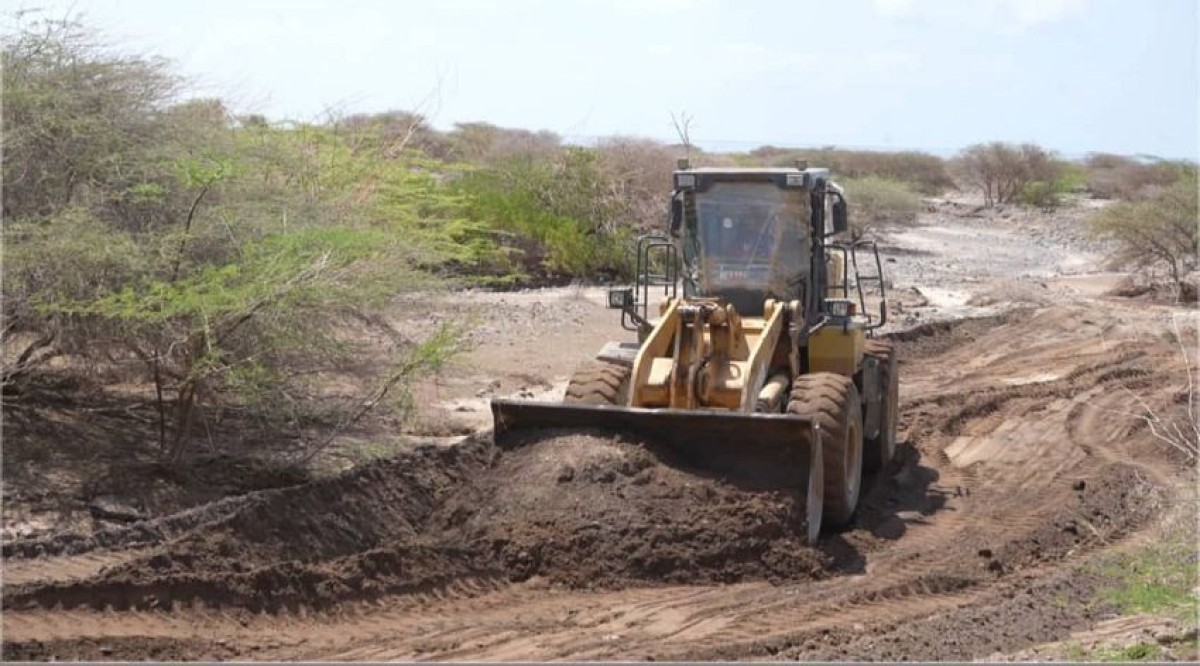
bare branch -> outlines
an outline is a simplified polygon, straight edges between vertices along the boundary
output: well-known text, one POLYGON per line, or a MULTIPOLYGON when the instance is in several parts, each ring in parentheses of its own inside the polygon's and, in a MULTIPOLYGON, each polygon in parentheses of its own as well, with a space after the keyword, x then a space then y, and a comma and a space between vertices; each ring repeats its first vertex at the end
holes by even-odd
POLYGON ((671 113, 671 119, 675 130, 681 142, 685 149, 685 155, 690 159, 691 156, 692 144, 690 137, 690 128, 693 118, 691 115, 685 112, 681 112, 678 116, 674 113, 671 113))

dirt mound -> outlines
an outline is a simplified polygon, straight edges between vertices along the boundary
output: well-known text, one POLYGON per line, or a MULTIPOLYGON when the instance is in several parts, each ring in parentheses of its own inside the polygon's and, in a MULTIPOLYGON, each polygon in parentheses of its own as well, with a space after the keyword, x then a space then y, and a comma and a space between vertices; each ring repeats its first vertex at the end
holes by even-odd
POLYGON ((4 607, 172 608, 180 605, 237 606, 256 611, 327 607, 337 603, 433 589, 464 579, 524 580, 536 576, 571 587, 610 587, 635 582, 724 582, 751 579, 785 580, 823 575, 827 559, 803 544, 803 511, 794 493, 753 491, 682 468, 667 455, 638 442, 609 436, 542 432, 527 444, 503 451, 481 436, 454 446, 432 446, 334 478, 242 498, 234 509, 224 505, 214 518, 140 558, 82 580, 16 585, 5 591, 4 607))
POLYGON ((91 534, 62 533, 49 538, 16 541, 3 544, 4 558, 78 554, 99 549, 116 550, 154 546, 175 540, 167 549, 169 553, 186 553, 190 556, 177 558, 175 563, 206 559, 202 554, 214 554, 220 559, 231 559, 236 569, 283 560, 313 561, 364 550, 389 538, 413 534, 440 497, 487 464, 491 443, 485 438, 475 438, 458 447, 422 447, 409 454, 367 465, 339 476, 281 489, 258 491, 224 499, 164 517, 91 534))
POLYGON ((169 556, 156 558, 149 563, 157 570, 204 570, 219 562, 241 571, 282 561, 322 562, 368 550, 390 541, 411 542, 424 530, 426 522, 444 499, 479 475, 488 466, 493 450, 487 437, 475 437, 458 446, 424 446, 407 455, 374 463, 341 476, 324 479, 302 486, 256 495, 240 510, 216 524, 184 536, 169 549, 169 556))
POLYGON ((668 454, 635 440, 598 433, 543 432, 525 446, 502 455, 486 479, 442 509, 446 529, 459 529, 466 542, 496 554, 510 573, 518 578, 538 575, 572 586, 605 586, 640 580, 672 582, 726 582, 754 578, 779 580, 822 575, 825 563, 818 552, 803 545, 803 499, 790 492, 748 491, 728 482, 688 470, 668 454))
POLYGON ((897 348, 901 362, 934 357, 956 347, 969 343, 998 325, 1017 323, 1029 317, 1029 310, 1012 310, 1002 315, 962 319, 930 321, 903 329, 884 334, 882 338, 898 342, 897 348))

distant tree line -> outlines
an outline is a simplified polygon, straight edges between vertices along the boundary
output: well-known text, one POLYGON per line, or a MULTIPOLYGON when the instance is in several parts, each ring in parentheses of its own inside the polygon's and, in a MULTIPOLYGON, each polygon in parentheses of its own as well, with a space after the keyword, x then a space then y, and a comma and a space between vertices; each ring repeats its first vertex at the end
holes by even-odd
MULTIPOLYGON (((630 243, 639 234, 664 229, 671 172, 683 148, 647 139, 614 136, 590 146, 567 145, 557 134, 464 122, 440 132, 422 114, 404 111, 343 115, 315 123, 278 123, 259 115, 236 115, 219 99, 189 99, 187 85, 163 59, 118 52, 75 21, 32 21, 4 36, 3 178, 3 395, 6 406, 21 409, 39 378, 66 366, 100 383, 143 382, 152 388, 160 451, 166 459, 181 459, 198 429, 234 414, 284 428, 319 420, 341 423, 346 409, 357 410, 361 399, 330 409, 311 377, 350 368, 362 357, 361 340, 346 339, 347 321, 392 340, 387 363, 371 364, 377 389, 403 403, 404 387, 421 373, 434 371, 459 347, 453 327, 418 342, 397 334, 375 313, 397 294, 463 284, 503 286, 631 277, 630 243)), ((1097 232, 1120 242, 1131 262, 1165 265, 1177 281, 1195 265, 1195 165, 1145 163, 1099 154, 1080 164, 1066 163, 1038 146, 991 143, 968 147, 953 161, 918 152, 880 153, 829 148, 806 151, 765 146, 746 153, 716 154, 690 147, 696 165, 784 165, 800 159, 833 169, 847 188, 859 234, 916 220, 922 199, 956 187, 979 190, 987 205, 1015 203, 1052 207, 1073 190, 1122 199, 1097 222, 1097 232)))

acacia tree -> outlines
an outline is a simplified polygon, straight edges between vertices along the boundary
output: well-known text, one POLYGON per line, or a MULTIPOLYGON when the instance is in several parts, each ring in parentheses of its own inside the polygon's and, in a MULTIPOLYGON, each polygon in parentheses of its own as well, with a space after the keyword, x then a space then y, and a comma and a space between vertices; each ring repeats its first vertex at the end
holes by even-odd
POLYGON ((112 54, 79 24, 68 20, 38 20, 3 38, 4 58, 3 168, 4 184, 3 211, 6 252, 4 267, 4 343, 17 353, 6 359, 3 375, 5 388, 74 345, 67 318, 39 307, 49 294, 90 297, 140 271, 151 271, 162 265, 148 243, 138 243, 120 234, 109 236, 104 229, 111 226, 122 232, 141 233, 164 221, 163 214, 174 175, 149 157, 168 132, 155 115, 176 93, 179 83, 162 61, 112 54), (58 253, 32 251, 53 245, 62 250, 58 253))
MULTIPOLYGON (((197 423, 229 406, 265 419, 284 417, 282 407, 303 405, 307 397, 299 376, 352 365, 357 349, 338 338, 340 321, 355 315, 360 325, 382 322, 362 313, 399 291, 429 286, 434 280, 420 266, 441 256, 426 228, 454 218, 462 204, 388 151, 389 140, 374 141, 368 150, 333 130, 319 127, 272 128, 266 123, 238 124, 218 100, 179 100, 180 84, 163 61, 112 52, 73 21, 39 21, 3 38, 5 95, 3 172, 5 177, 3 290, 4 344, 3 388, 6 405, 22 407, 23 388, 57 355, 70 353, 79 372, 99 376, 98 368, 120 367, 121 380, 154 386, 161 452, 169 459, 181 459, 197 423)), ((392 348, 392 371, 376 367, 389 387, 441 362, 454 337, 441 335, 426 345, 398 344, 392 348)))
POLYGON ((1012 145, 1001 142, 992 142, 985 144, 976 144, 965 148, 956 160, 957 173, 969 186, 977 189, 983 194, 986 206, 1013 202, 1032 182, 1056 182, 1063 168, 1051 153, 1033 144, 1012 145))
POLYGON ((920 199, 906 182, 873 176, 843 179, 841 183, 845 188, 851 206, 850 231, 851 239, 856 241, 870 236, 886 225, 895 225, 900 226, 914 223, 917 219, 920 207, 920 199))
POLYGON ((1197 246, 1200 241, 1200 231, 1197 226, 1198 204, 1198 190, 1197 171, 1194 166, 1179 166, 1177 180, 1167 187, 1157 186, 1144 189, 1137 201, 1116 203, 1100 211, 1091 221, 1092 229, 1097 235, 1115 241, 1118 246, 1118 258, 1140 268, 1160 267, 1166 270, 1177 293, 1182 297, 1186 295, 1187 287, 1184 281, 1186 273, 1197 268, 1197 246))

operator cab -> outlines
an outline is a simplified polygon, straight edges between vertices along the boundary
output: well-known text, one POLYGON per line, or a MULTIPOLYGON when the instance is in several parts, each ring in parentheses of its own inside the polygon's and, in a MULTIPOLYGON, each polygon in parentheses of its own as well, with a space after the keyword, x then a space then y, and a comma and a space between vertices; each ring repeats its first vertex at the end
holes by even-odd
POLYGON ((670 201, 669 236, 648 235, 638 238, 635 286, 609 289, 609 308, 622 310, 622 327, 644 336, 655 326, 648 311, 652 290, 662 288, 664 297, 674 298, 678 284, 687 298, 719 298, 731 304, 742 317, 763 317, 766 301, 801 302, 805 321, 810 325, 832 318, 840 319, 860 313, 870 331, 886 324, 886 299, 879 256, 874 241, 833 242, 830 237, 848 229, 847 205, 841 188, 830 180, 827 168, 690 168, 683 159, 673 175, 674 187, 670 201), (868 313, 863 284, 878 290, 878 315, 868 313), (860 249, 869 249, 871 256, 860 271, 860 249))
POLYGON ((772 168, 763 169, 711 168, 684 169, 674 172, 671 233, 683 251, 683 295, 691 297, 722 297, 745 316, 761 316, 766 299, 808 301, 815 249, 822 244, 813 235, 825 236, 825 204, 829 174, 827 169, 772 168))

